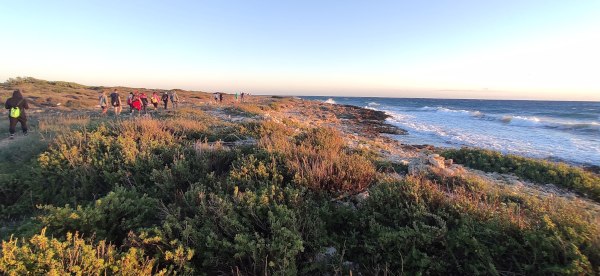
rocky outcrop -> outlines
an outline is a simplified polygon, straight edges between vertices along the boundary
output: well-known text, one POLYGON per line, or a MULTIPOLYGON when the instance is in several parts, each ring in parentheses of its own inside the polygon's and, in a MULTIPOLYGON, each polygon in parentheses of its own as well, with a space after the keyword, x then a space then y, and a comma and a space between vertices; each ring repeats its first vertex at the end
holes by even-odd
POLYGON ((434 174, 449 177, 464 173, 464 169, 461 165, 454 164, 452 159, 446 159, 438 154, 423 154, 409 161, 408 166, 408 171, 411 175, 434 174))

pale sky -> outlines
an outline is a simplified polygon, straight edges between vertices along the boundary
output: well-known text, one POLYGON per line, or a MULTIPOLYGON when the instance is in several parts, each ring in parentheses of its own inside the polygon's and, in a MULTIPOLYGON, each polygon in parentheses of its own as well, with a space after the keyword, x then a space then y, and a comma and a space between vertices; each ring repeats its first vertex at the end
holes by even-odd
POLYGON ((0 36, 0 82, 15 76, 29 76, 42 79, 71 81, 89 85, 124 86, 155 88, 175 88, 225 92, 244 91, 257 94, 462 98, 580 100, 600 101, 600 1, 327 1, 58 1, 0 1, 0 36))

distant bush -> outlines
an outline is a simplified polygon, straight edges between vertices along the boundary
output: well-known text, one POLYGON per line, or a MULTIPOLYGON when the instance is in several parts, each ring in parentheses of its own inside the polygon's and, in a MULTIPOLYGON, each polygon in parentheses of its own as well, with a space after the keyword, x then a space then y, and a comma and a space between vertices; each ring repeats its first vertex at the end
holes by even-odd
POLYGON ((231 106, 225 108, 225 111, 231 114, 236 115, 248 116, 250 117, 257 116, 263 114, 266 108, 262 106, 254 104, 241 104, 239 105, 231 106))
POLYGON ((457 163, 463 164, 467 166, 489 172, 513 173, 525 179, 538 183, 551 183, 584 194, 600 203, 600 176, 587 172, 582 169, 574 167, 561 163, 555 163, 512 155, 504 155, 498 152, 488 150, 463 148, 458 150, 451 149, 443 152, 442 155, 446 158, 451 158, 457 163))

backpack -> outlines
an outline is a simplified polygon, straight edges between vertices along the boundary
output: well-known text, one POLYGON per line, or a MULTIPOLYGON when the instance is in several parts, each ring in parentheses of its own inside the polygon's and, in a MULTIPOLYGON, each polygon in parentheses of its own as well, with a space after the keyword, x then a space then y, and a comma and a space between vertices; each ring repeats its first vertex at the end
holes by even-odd
POLYGON ((105 106, 107 105, 107 97, 105 95, 101 95, 103 96, 100 96, 100 106, 104 107, 105 106))
POLYGON ((158 101, 155 96, 153 96, 151 97, 151 101, 154 105, 154 103, 158 103, 158 101))
POLYGON ((118 101, 119 95, 117 93, 113 93, 110 95, 111 99, 111 104, 114 105, 119 102, 118 101))
POLYGON ((17 106, 24 100, 22 99, 17 103, 18 104, 10 109, 10 115, 8 115, 12 118, 19 118, 21 114, 20 110, 21 109, 17 106))

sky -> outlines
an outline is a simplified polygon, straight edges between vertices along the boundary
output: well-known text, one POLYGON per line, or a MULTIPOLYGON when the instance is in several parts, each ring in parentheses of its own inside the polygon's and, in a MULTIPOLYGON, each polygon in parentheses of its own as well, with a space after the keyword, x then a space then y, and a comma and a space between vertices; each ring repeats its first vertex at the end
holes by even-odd
POLYGON ((29 76, 41 79, 71 81, 89 85, 124 86, 154 88, 179 88, 205 91, 246 92, 257 94, 456 98, 575 100, 600 101, 600 1, 511 0, 497 1, 352 1, 295 1, 227 1, 135 1, 16 1, 0 0, 0 81, 19 76, 29 76))

